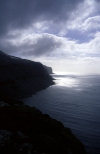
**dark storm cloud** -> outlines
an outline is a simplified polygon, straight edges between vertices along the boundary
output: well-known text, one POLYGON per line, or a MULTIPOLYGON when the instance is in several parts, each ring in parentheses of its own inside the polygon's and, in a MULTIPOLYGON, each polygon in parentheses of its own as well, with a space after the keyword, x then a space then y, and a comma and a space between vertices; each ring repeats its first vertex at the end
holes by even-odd
POLYGON ((81 0, 0 0, 0 35, 8 32, 9 30, 14 29, 27 28, 29 25, 37 20, 39 21, 42 20, 57 22, 60 22, 67 19, 69 15, 70 12, 77 6, 80 1, 81 0))
MULTIPOLYGON (((28 53, 26 54, 31 55, 39 56, 44 55, 51 55, 49 54, 55 51, 53 50, 55 50, 61 46, 63 44, 58 40, 57 40, 54 38, 47 35, 44 35, 38 39, 37 40, 35 44, 29 46, 29 50, 30 49, 28 53)), ((24 51, 23 54, 25 54, 24 51)))
POLYGON ((34 37, 36 38, 32 37, 34 38, 29 38, 25 39, 21 44, 19 40, 18 42, 18 38, 15 44, 11 43, 12 41, 12 39, 10 43, 8 38, 6 41, 5 39, 5 45, 3 42, 4 40, 0 40, 1 51, 3 48, 6 53, 6 51, 10 53, 8 54, 12 54, 14 53, 15 55, 19 54, 23 56, 23 55, 26 56, 33 56, 31 55, 37 56, 41 56, 45 55, 45 56, 49 55, 50 57, 50 54, 62 46, 62 43, 60 39, 59 39, 55 36, 47 34, 43 34, 39 35, 34 37))

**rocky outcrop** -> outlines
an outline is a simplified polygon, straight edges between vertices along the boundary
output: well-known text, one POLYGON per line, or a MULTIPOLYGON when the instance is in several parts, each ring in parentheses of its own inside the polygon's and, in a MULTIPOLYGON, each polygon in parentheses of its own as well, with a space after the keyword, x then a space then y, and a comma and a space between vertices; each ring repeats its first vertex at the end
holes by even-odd
POLYGON ((10 103, 6 102, 6 104, 4 107, 0 107, 0 153, 3 154, 8 154, 6 153, 15 154, 64 154, 86 154, 84 147, 80 141, 73 135, 70 129, 64 127, 62 123, 49 117, 48 115, 44 114, 43 114, 38 110, 36 108, 27 106, 19 105, 21 102, 16 102, 12 104, 17 104, 12 106, 10 103))
POLYGON ((0 51, 0 96, 5 97, 17 98, 30 96, 38 91, 48 87, 49 86, 53 84, 53 82, 52 78, 49 74, 48 72, 41 63, 19 58, 11 56, 8 55, 0 51))

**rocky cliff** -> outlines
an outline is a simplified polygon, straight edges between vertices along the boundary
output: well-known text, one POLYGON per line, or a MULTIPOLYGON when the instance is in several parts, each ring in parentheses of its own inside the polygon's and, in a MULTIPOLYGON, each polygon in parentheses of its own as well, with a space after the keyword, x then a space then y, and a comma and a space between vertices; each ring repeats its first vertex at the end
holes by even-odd
POLYGON ((38 91, 48 87, 49 86, 53 84, 53 81, 51 76, 50 76, 48 72, 41 63, 19 58, 11 56, 10 56, 6 54, 1 51, 0 52, 0 95, 3 97, 12 97, 17 98, 30 96, 31 95, 38 91))
POLYGON ((53 74, 53 72, 52 68, 44 65, 44 67, 48 72, 49 74, 53 74))

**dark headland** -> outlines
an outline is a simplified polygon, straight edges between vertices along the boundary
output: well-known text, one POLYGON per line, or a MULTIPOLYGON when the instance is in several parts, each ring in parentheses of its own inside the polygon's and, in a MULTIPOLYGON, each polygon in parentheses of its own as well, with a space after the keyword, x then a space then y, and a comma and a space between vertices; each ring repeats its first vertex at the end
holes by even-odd
POLYGON ((0 51, 0 154, 9 154, 7 153, 14 154, 86 154, 85 148, 81 142, 74 136, 69 128, 65 128, 62 123, 56 120, 51 118, 49 115, 43 114, 40 111, 33 107, 26 106, 21 100, 21 98, 29 97, 37 92, 50 86, 54 84, 52 77, 50 75, 52 72, 52 68, 45 66, 38 62, 35 62, 28 60, 10 56, 0 51))

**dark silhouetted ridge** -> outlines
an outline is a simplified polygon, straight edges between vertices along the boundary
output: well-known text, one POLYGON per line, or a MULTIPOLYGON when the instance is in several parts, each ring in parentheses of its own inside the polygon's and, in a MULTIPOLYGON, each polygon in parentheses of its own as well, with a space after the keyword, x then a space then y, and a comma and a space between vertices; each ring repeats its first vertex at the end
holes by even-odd
POLYGON ((53 82, 52 78, 49 74, 48 72, 41 63, 19 58, 18 57, 10 56, 0 51, 0 95, 3 97, 13 97, 15 98, 26 97, 30 96, 38 91, 48 87, 49 86, 53 84, 53 82))

